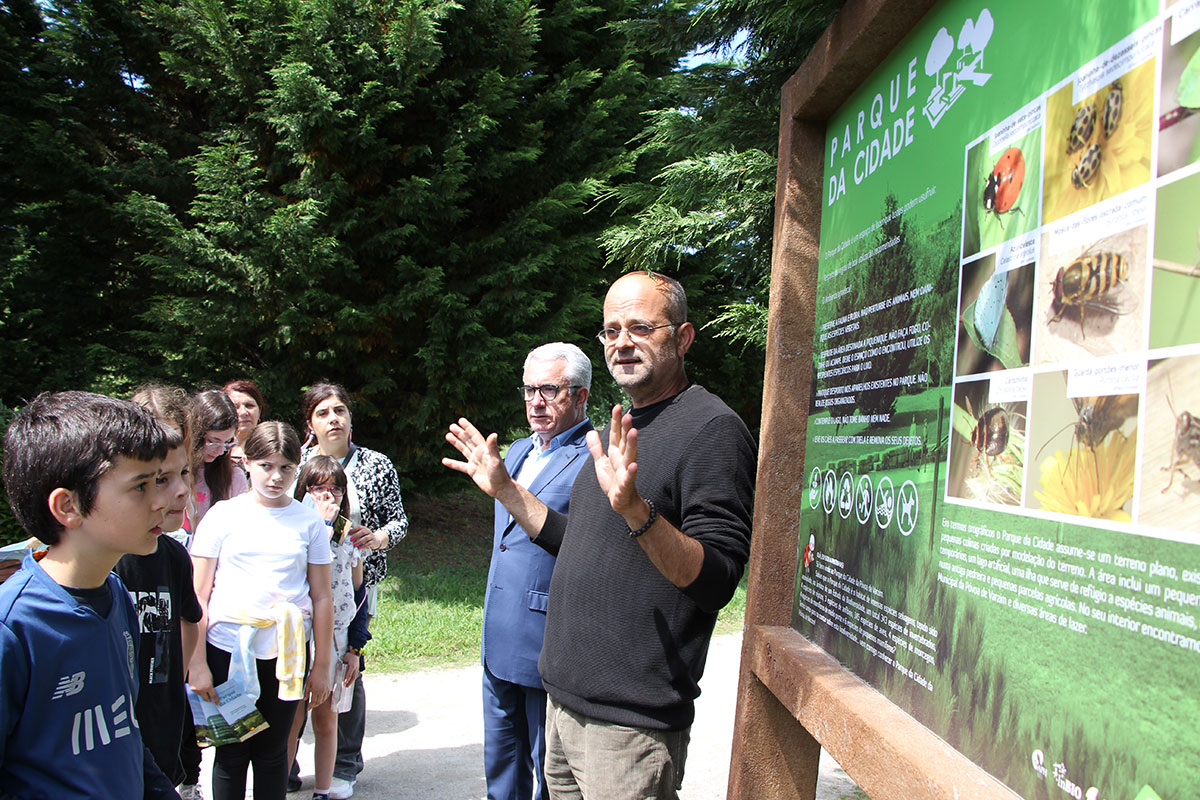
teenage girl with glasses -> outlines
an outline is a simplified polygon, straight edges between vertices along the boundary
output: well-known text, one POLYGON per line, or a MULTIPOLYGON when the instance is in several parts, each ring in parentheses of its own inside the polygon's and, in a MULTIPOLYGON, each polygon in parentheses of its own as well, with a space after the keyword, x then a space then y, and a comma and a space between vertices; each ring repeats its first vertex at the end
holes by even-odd
POLYGON ((234 466, 229 452, 236 442, 237 411, 225 393, 218 389, 199 392, 193 399, 194 435, 193 467, 195 503, 187 522, 187 528, 193 535, 204 516, 214 503, 242 494, 249 488, 245 473, 234 466))

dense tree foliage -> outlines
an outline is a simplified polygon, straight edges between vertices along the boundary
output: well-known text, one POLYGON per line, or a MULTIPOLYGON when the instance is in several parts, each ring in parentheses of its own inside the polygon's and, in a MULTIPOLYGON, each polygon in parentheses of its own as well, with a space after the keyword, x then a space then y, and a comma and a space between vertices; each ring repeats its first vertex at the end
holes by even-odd
MULTIPOLYGON (((698 6, 686 33, 718 59, 675 72, 667 81, 675 103, 648 114, 648 123, 639 138, 638 155, 654 174, 650 180, 631 181, 613 190, 620 208, 634 214, 633 220, 616 222, 603 236, 609 261, 629 267, 678 271, 703 283, 715 302, 703 306, 709 333, 733 342, 718 350, 736 385, 761 387, 766 331, 781 85, 792 75, 842 4, 842 0, 816 0, 800 3, 777 0, 711 0, 698 6)), ((739 408, 752 420, 759 410, 739 408)))
POLYGON ((403 470, 434 464, 443 447, 438 432, 455 413, 468 413, 487 426, 511 425, 520 405, 511 401, 520 358, 530 345, 559 337, 589 346, 605 276, 596 237, 610 216, 596 205, 598 192, 628 170, 627 144, 660 98, 657 82, 682 54, 645 38, 683 13, 680 6, 626 2, 371 3, 316 0, 106 3, 8 3, 3 11, 5 97, 3 272, 5 399, 14 402, 43 387, 83 386, 118 392, 149 378, 192 385, 246 373, 265 385, 278 413, 289 415, 299 388, 321 377, 342 381, 356 394, 361 435, 397 456, 403 470))
POLYGON ((593 341, 604 286, 623 269, 655 267, 680 277, 688 288, 693 321, 709 327, 689 358, 693 377, 721 390, 753 425, 758 413, 761 361, 755 331, 765 312, 779 89, 829 16, 828 7, 688 2, 487 0, 470 4, 425 0, 2 0, 0 15, 0 371, 5 375, 0 400, 14 406, 41 389, 73 387, 120 393, 151 379, 193 387, 244 375, 265 388, 273 417, 292 418, 301 388, 322 377, 345 383, 357 397, 357 435, 392 455, 408 483, 439 476, 444 424, 461 413, 500 431, 522 424, 513 391, 524 351, 552 338, 577 342, 597 358, 597 408, 616 398, 593 341), (681 56, 698 47, 726 47, 740 30, 750 33, 744 56, 678 71, 681 56), (714 332, 739 335, 744 344, 723 343, 714 332))
POLYGON ((169 196, 186 176, 172 158, 181 151, 182 132, 150 93, 136 89, 134 75, 158 75, 157 42, 124 3, 50 4, 27 0, 7 0, 0 8, 0 204, 0 372, 3 376, 3 399, 11 403, 40 388, 54 386, 114 388, 113 378, 135 370, 143 361, 129 349, 130 324, 123 312, 140 306, 145 276, 133 262, 138 249, 127 226, 119 224, 117 205, 132 188, 169 196))

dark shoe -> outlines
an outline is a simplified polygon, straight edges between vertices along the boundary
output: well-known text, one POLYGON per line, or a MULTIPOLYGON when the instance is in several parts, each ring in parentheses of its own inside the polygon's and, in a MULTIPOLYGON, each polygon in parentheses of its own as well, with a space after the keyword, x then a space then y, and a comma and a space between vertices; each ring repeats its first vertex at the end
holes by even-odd
POLYGON ((294 792, 302 789, 302 782, 300 776, 300 769, 297 761, 295 759, 292 764, 286 786, 287 792, 294 792))

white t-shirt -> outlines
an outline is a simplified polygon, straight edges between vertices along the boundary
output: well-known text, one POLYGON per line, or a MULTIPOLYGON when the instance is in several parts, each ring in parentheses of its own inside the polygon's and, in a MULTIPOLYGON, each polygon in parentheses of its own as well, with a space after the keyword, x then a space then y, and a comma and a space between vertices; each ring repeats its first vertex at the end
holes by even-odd
MULTIPOLYGON (((207 641, 225 652, 235 652, 240 624, 231 620, 250 618, 270 619, 273 608, 278 602, 291 602, 300 609, 304 619, 307 637, 311 638, 312 605, 307 578, 308 564, 330 564, 331 556, 328 529, 316 511, 293 499, 287 507, 276 509, 259 505, 252 491, 216 504, 208 511, 197 530, 191 549, 191 555, 216 559, 215 577, 209 600, 207 641)), ((257 630, 251 644, 256 659, 272 659, 278 654, 274 626, 257 630)))

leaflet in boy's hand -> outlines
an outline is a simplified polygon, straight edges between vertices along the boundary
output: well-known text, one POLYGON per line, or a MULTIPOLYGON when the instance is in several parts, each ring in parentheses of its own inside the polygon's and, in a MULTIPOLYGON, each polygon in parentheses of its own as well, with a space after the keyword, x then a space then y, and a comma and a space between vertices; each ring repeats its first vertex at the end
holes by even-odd
POLYGON ((215 746, 244 741, 269 726, 251 698, 245 694, 241 682, 230 680, 214 688, 220 700, 219 704, 209 702, 188 689, 187 694, 195 725, 197 739, 201 747, 215 746))

